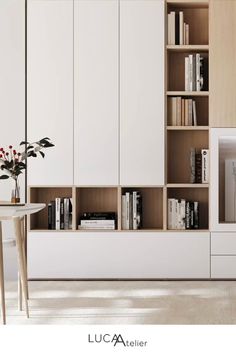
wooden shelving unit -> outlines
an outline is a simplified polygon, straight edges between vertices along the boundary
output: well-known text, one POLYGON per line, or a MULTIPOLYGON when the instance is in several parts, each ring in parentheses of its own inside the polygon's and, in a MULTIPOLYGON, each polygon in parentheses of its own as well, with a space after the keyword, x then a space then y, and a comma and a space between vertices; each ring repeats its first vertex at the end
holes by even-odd
MULTIPOLYGON (((209 226, 209 184, 190 183, 190 148, 205 149, 209 148, 209 91, 185 91, 185 75, 184 58, 190 54, 200 53, 204 57, 209 58, 209 6, 208 1, 190 1, 167 0, 166 12, 166 22, 169 11, 183 11, 184 21, 189 24, 189 45, 166 45, 166 148, 166 209, 166 216, 168 213, 168 198, 184 199, 199 202, 199 215, 200 225, 199 230, 207 230, 209 226), (194 98, 196 105, 198 126, 173 126, 170 118, 171 104, 172 97, 194 98)), ((165 228, 168 229, 167 215, 165 218, 166 223, 165 228)))

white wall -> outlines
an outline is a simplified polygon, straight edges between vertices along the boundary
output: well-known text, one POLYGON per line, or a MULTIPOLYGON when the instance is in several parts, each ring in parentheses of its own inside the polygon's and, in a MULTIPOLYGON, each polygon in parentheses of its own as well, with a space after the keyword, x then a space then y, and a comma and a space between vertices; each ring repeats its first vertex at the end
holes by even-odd
MULTIPOLYGON (((25 0, 1 0, 0 3, 0 68, 0 147, 6 147, 10 144, 17 146, 21 140, 24 140, 25 122, 25 32, 25 0)), ((15 279, 17 274, 17 268, 15 248, 4 248, 5 274, 5 279, 15 279)), ((4 181, 0 180, 0 200, 10 200, 11 184, 9 180, 4 181)), ((13 230, 11 223, 5 223, 3 226, 4 237, 12 236, 13 230)), ((21 187, 21 197, 24 198, 24 178, 22 178, 20 183, 21 187)))

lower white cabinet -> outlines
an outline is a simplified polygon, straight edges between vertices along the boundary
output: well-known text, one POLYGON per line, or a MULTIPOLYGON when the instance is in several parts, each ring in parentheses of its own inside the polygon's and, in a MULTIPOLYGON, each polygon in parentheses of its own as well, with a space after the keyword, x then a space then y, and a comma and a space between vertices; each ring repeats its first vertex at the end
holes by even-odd
POLYGON ((236 279, 236 256, 225 255, 223 256, 212 256, 211 259, 211 278, 214 279, 236 279))
POLYGON ((212 232, 211 235, 211 277, 214 279, 236 279, 236 232, 212 232))
POLYGON ((62 233, 58 232, 32 232, 28 233, 28 275, 29 279, 107 279, 153 279, 210 278, 210 234, 206 232, 136 232, 66 232, 62 233))

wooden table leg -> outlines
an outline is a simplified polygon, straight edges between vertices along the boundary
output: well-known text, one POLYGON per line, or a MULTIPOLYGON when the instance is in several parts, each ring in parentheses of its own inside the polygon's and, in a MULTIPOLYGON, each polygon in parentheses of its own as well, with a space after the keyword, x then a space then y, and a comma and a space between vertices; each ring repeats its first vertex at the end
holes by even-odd
POLYGON ((4 281, 4 272, 3 255, 3 249, 2 232, 2 225, 0 220, 0 280, 1 300, 2 318, 3 324, 6 324, 6 317, 5 302, 5 298, 4 281))
POLYGON ((22 290, 24 298, 26 314, 29 319, 28 301, 27 298, 27 280, 25 264, 26 265, 23 249, 22 243, 21 224, 21 218, 15 216, 14 221, 16 239, 16 243, 18 256, 18 261, 20 274, 20 278, 22 286, 22 290))
POLYGON ((18 272, 18 310, 21 311, 22 311, 22 286, 20 276, 19 270, 18 272))

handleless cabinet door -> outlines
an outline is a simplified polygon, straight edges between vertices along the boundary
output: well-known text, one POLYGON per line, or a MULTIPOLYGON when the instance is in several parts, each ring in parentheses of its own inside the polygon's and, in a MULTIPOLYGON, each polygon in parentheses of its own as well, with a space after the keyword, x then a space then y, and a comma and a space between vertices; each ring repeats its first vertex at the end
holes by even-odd
POLYGON ((45 159, 38 158, 34 160, 33 158, 29 159, 28 178, 29 185, 68 185, 73 184, 73 0, 55 0, 53 1, 43 0, 28 1, 27 68, 27 109, 28 139, 31 143, 41 138, 50 137, 56 147, 45 151, 46 155, 45 159))
POLYGON ((236 0, 210 0, 210 81, 210 92, 209 103, 210 125, 213 127, 236 127, 236 95, 235 90, 236 72, 236 68, 235 64, 236 60, 236 24, 235 20, 236 16, 236 0))
POLYGON ((122 185, 164 185, 164 1, 154 0, 120 0, 120 7, 120 124, 120 180, 122 185))
POLYGON ((119 60, 118 51, 119 26, 118 21, 119 17, 118 4, 118 0, 76 0, 74 4, 75 8, 75 35, 74 33, 75 53, 74 61, 75 69, 75 133, 74 137, 75 147, 75 183, 81 185, 118 185, 118 139, 119 125, 118 116, 118 78, 119 74, 118 65, 119 60))

